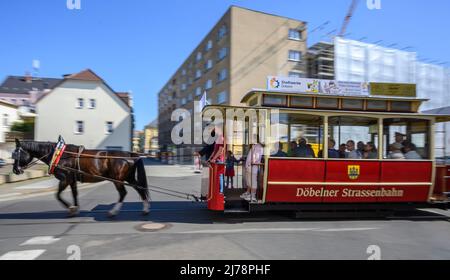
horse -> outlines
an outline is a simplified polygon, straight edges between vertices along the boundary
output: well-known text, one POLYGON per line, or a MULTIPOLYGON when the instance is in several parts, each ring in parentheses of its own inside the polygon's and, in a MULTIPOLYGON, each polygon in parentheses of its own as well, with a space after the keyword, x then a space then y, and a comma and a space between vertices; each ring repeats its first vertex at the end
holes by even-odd
MULTIPOLYGON (((116 216, 120 211, 127 193, 124 183, 127 182, 137 191, 143 203, 143 215, 149 215, 149 192, 147 183, 143 158, 139 158, 138 154, 129 152, 119 151, 93 150, 84 149, 82 146, 67 144, 58 164, 54 170, 54 175, 59 181, 56 198, 68 211, 70 217, 78 215, 79 211, 77 182, 90 183, 105 181, 106 178, 111 179, 119 194, 119 200, 109 212, 110 217, 116 216), (70 185, 73 198, 73 205, 62 198, 61 193, 70 185)), ((41 161, 50 166, 57 143, 51 142, 27 141, 20 141, 15 138, 16 147, 12 155, 14 160, 13 169, 13 173, 17 175, 23 174, 25 169, 32 163, 33 159, 41 161)))

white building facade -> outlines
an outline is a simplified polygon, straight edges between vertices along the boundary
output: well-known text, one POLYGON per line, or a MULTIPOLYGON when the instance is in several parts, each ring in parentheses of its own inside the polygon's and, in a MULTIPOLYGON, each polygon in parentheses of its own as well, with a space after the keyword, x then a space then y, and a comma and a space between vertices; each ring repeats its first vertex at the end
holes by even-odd
POLYGON ((6 133, 11 131, 10 130, 11 126, 16 122, 20 120, 19 112, 17 106, 8 102, 0 101, 0 118, 1 116, 0 123, 0 143, 5 143, 5 137, 6 133))
POLYGON ((36 103, 36 112, 35 137, 37 141, 49 141, 56 142, 60 134, 67 143, 84 146, 89 149, 102 149, 131 151, 131 145, 132 117, 130 105, 124 101, 100 78, 90 70, 86 70, 77 74, 68 76, 50 92, 42 96, 36 103))

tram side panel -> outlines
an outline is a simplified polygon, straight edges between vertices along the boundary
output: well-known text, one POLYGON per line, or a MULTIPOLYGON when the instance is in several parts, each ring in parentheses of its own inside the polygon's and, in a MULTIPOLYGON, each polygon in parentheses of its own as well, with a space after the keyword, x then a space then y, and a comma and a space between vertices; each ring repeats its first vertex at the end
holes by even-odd
POLYGON ((334 161, 318 160, 284 159, 269 159, 268 183, 266 197, 266 202, 307 203, 366 203, 389 202, 427 202, 431 184, 431 162, 398 162, 376 161, 352 161, 338 160, 334 161))

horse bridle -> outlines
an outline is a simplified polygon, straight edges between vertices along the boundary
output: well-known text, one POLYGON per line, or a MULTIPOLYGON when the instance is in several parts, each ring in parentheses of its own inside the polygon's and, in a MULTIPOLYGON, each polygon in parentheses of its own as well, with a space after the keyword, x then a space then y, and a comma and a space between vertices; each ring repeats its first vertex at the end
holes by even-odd
POLYGON ((50 152, 43 156, 31 162, 25 166, 24 167, 20 167, 20 158, 21 152, 25 152, 24 151, 21 146, 17 149, 16 150, 18 151, 14 151, 12 154, 12 159, 17 160, 20 168, 21 170, 25 170, 33 166, 43 159, 51 154, 53 152, 50 152))

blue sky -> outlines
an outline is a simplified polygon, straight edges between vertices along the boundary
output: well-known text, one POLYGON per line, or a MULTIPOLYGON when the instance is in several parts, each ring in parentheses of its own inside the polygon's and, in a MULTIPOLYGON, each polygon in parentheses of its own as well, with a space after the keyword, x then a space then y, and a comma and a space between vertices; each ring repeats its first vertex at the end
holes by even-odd
MULTIPOLYGON (((77 72, 89 67, 106 80, 115 91, 133 91, 136 117, 136 128, 140 129, 157 116, 157 93, 167 80, 230 6, 235 5, 307 21, 310 31, 328 21, 326 28, 311 33, 308 39, 308 45, 327 38, 325 34, 340 27, 350 4, 351 0, 182 0, 81 0, 81 10, 67 10, 65 0, 1 0, 0 5, 0 80, 9 75, 22 75, 31 69, 32 59, 41 60, 40 76, 59 77, 64 74, 77 72)), ((373 43, 382 39, 381 45, 397 44, 396 48, 413 47, 422 59, 437 60, 441 62, 450 62, 450 37, 447 32, 450 25, 450 0, 381 0, 382 10, 368 10, 365 0, 361 0, 348 29, 348 38, 355 39, 366 37, 364 41, 373 43)))

